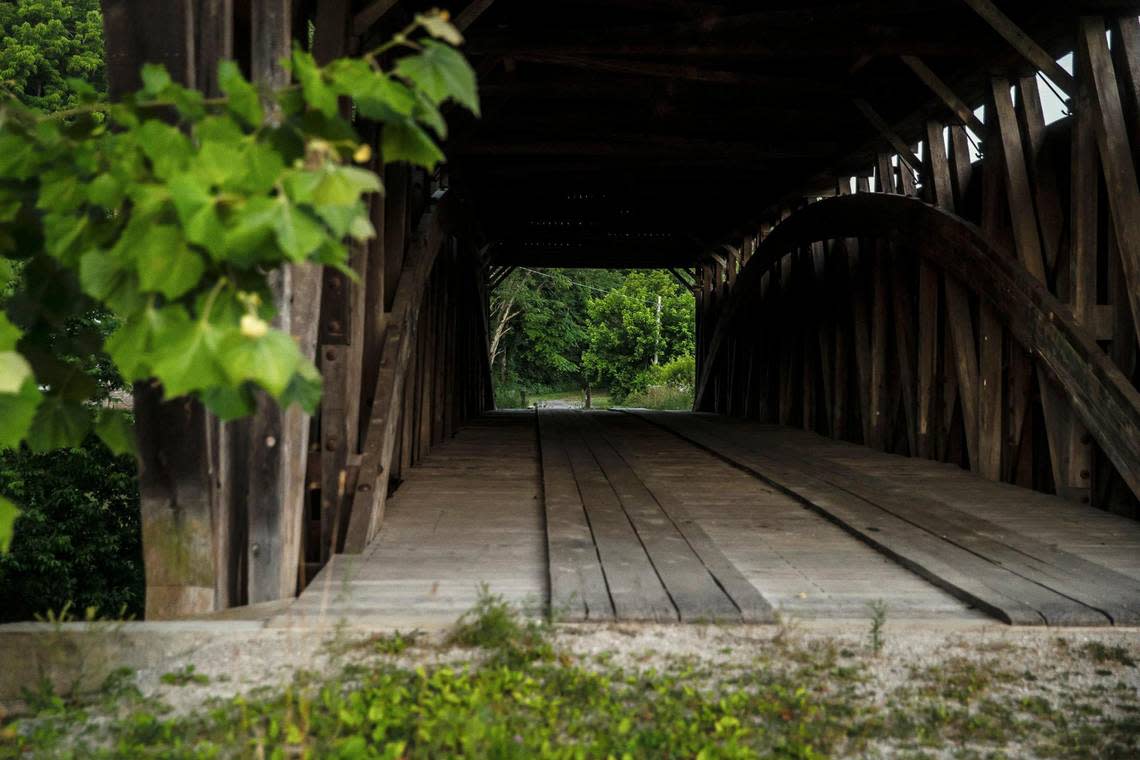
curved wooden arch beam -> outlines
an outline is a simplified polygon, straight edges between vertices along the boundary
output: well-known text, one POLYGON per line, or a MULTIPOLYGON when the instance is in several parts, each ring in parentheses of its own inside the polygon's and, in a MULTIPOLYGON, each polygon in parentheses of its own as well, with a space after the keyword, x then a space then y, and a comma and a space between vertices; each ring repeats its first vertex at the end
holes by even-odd
POLYGON ((1096 343, 1092 334, 1075 322, 1070 308, 1060 302, 1013 258, 994 249, 974 224, 909 196, 864 193, 820 200, 802 209, 779 224, 761 244, 740 275, 736 286, 726 299, 705 358, 696 397, 696 408, 701 408, 726 337, 747 306, 749 293, 758 292, 760 277, 790 249, 819 240, 855 237, 891 238, 918 252, 921 257, 954 277, 992 305, 1015 339, 1036 356, 1040 363, 1065 392, 1072 407, 1133 492, 1140 496, 1140 394, 1096 343))

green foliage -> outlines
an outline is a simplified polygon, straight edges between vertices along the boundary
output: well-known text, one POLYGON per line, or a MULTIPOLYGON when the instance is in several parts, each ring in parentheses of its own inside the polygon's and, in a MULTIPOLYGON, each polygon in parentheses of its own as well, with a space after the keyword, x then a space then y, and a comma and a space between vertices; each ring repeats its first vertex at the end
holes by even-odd
MULTIPOLYGON (((47 90, 31 73, 24 78, 35 96, 10 92, 0 103, 0 291, 6 298, 0 317, 0 448, 24 442, 35 452, 78 446, 92 432, 116 451, 130 451, 133 438, 121 413, 92 405, 106 392, 88 368, 101 367, 116 381, 159 381, 167 398, 192 394, 224 420, 250 414, 258 391, 285 405, 298 403, 311 413, 320 398, 320 375, 288 334, 270 324, 276 315, 272 282, 283 266, 307 263, 348 270, 346 241, 373 237, 364 196, 381 190, 379 177, 366 166, 371 156, 339 109, 340 98, 352 99, 358 113, 381 124, 383 159, 432 167, 444 157, 436 142, 447 130, 439 108, 449 100, 478 112, 474 74, 461 55, 432 36, 454 41, 459 35, 441 14, 421 16, 391 42, 359 59, 340 59, 320 68, 307 51, 296 48, 287 64, 298 84, 274 93, 257 89, 231 61, 219 64, 219 83, 226 97, 212 100, 177 84, 161 66, 143 66, 143 90, 113 105, 99 103, 97 89, 81 79, 69 79, 70 94, 47 90), (74 102, 74 108, 48 115, 20 100, 55 107, 74 102), (388 70, 381 66, 380 55, 399 52, 388 70), (104 330, 88 324, 95 314, 104 330), (429 36, 411 40, 418 29, 429 36)), ((43 17, 49 34, 87 6, 28 1, 0 10, 8 45, 25 44, 43 17)), ((10 506, 0 509, 0 544, 10 529, 10 506)), ((59 70, 59 61, 27 71, 59 70)))
POLYGON ((869 632, 869 644, 872 652, 876 655, 880 654, 884 645, 884 638, 883 634, 887 616, 888 608, 886 603, 882 600, 877 600, 868 604, 868 607, 871 614, 869 632))
POLYGON ((100 90, 104 90, 103 31, 99 0, 9 0, 0 4, 0 79, 6 89, 30 106, 46 111, 53 111, 78 105, 78 99, 74 88, 68 85, 68 80, 74 78, 100 90))
POLYGON ((694 350, 695 301, 667 272, 654 270, 629 274, 618 288, 600 297, 590 299, 587 309, 589 320, 588 334, 589 346, 583 357, 583 363, 596 383, 607 386, 616 403, 623 403, 631 393, 643 391, 651 384, 647 371, 652 366, 692 355, 694 350))
POLYGON ((544 623, 532 620, 522 621, 518 612, 499 595, 492 594, 484 583, 480 588, 479 596, 475 606, 461 617, 450 637, 450 642, 465 647, 479 647, 490 652, 492 662, 515 668, 537 660, 551 660, 555 654, 546 637, 547 629, 544 623))
POLYGON ((16 523, 10 553, 0 556, 0 622, 27 620, 51 610, 94 607, 103 615, 117 616, 122 610, 126 615, 142 616, 144 593, 139 515, 133 458, 113 455, 95 438, 88 438, 80 448, 36 454, 25 449, 0 452, 0 494, 21 505, 23 511, 16 523))
POLYGON ((683 366, 667 377, 656 374, 655 355, 661 365, 693 355, 694 300, 665 272, 553 269, 540 271, 517 270, 498 287, 492 300, 492 331, 508 318, 501 340, 496 344, 495 371, 497 405, 517 405, 524 390, 529 400, 544 392, 583 388, 588 383, 597 388, 616 390, 615 401, 622 404, 630 393, 646 390, 650 385, 663 384, 683 390, 683 366), (662 328, 657 330, 656 297, 662 298, 662 328))

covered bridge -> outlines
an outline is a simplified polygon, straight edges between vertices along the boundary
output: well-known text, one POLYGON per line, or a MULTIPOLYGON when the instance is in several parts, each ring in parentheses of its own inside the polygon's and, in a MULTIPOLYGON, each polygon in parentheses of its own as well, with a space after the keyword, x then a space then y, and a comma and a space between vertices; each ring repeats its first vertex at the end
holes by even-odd
MULTIPOLYGON (((772 620, 773 608, 839 618, 880 596, 907 615, 990 616, 1017 624, 1140 624, 1140 394, 1137 390, 1140 322, 1140 28, 1137 3, 1120 0, 714 0, 459 0, 452 13, 479 78, 483 118, 453 120, 445 166, 433 175, 390 164, 370 213, 379 237, 353 253, 359 286, 336 273, 294 268, 283 287, 289 329, 318 360, 326 390, 318 417, 264 407, 253 420, 221 426, 191 401, 161 403, 141 388, 136 397, 144 454, 142 486, 148 617, 172 617, 295 597, 289 615, 452 615, 466 607, 478 581, 536 608, 572 620, 772 620), (515 267, 668 268, 697 298, 697 405, 693 413, 494 411, 487 351, 487 295, 515 267)), ((210 90, 216 60, 232 56, 257 80, 282 81, 278 62, 296 39, 325 61, 385 39, 432 3, 409 0, 172 0, 159 11, 143 0, 104 0, 110 79, 118 92, 134 87, 141 62, 163 61, 179 80, 210 90)))

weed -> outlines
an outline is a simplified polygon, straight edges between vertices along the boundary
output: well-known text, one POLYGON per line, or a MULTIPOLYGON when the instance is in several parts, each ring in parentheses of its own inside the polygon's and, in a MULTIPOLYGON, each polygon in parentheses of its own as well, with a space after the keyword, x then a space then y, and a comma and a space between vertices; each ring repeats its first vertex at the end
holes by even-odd
POLYGON ((1128 667, 1136 667, 1137 661, 1124 646, 1118 645, 1110 646, 1098 641, 1091 641, 1081 647, 1081 653, 1094 662, 1100 664, 1113 663, 1128 667))
POLYGON ((536 660, 548 661, 554 658, 553 648, 547 639, 548 626, 538 621, 522 621, 517 611, 500 595, 492 594, 486 584, 481 584, 477 601, 474 607, 460 618, 448 639, 450 643, 461 646, 482 648, 490 653, 492 661, 512 667, 517 667, 536 660))
POLYGON ((196 671, 196 667, 192 664, 188 664, 177 670, 163 674, 160 678, 161 683, 180 687, 192 684, 201 685, 209 684, 209 677, 196 671))
POLYGON ((377 634, 369 638, 366 643, 369 649, 377 653, 392 656, 400 655, 410 647, 415 645, 424 635, 423 631, 418 629, 405 633, 398 630, 387 634, 377 634))
POLYGON ((884 643, 883 633, 887 615, 888 608, 886 603, 881 599, 867 604, 871 614, 869 634, 869 642, 871 650, 876 656, 881 653, 884 643))

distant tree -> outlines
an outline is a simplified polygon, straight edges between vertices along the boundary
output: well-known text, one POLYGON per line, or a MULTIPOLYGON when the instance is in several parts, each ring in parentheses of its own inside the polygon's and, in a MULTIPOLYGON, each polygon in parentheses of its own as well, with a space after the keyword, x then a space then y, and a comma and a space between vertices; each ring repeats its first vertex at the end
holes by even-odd
POLYGON ((81 79, 101 91, 105 91, 104 50, 102 21, 99 0, 7 0, 0 4, 0 80, 7 89, 27 104, 48 111, 71 107, 76 104, 74 93, 67 87, 67 78, 81 79))
POLYGON ((695 300, 665 271, 653 270, 630 273, 618 288, 598 297, 590 298, 587 305, 587 347, 583 356, 583 363, 593 382, 608 386, 612 397, 619 403, 632 393, 643 390, 652 380, 651 367, 693 355, 694 347, 695 300))
MULTIPOLYGON (((536 272, 520 269, 511 275, 496 291, 499 308, 510 302, 513 321, 507 324, 497 344, 496 380, 500 386, 520 386, 527 390, 562 389, 582 386, 586 378, 581 358, 587 347, 588 302, 592 296, 602 295, 619 286, 626 275, 622 271, 553 269, 536 272)), ((493 301, 492 311, 495 318, 496 305, 493 301)), ((500 322, 492 323, 492 333, 500 322)))

